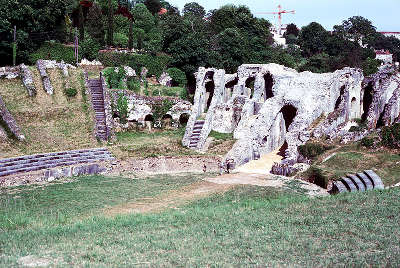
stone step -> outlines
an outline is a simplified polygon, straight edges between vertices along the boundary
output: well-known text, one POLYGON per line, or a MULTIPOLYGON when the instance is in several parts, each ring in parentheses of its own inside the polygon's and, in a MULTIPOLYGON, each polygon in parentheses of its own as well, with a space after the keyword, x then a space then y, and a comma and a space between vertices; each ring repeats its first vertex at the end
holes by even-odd
POLYGON ((364 192, 366 189, 366 187, 362 181, 356 176, 352 174, 348 174, 347 177, 350 178, 355 185, 359 191, 364 192))
POLYGON ((374 186, 374 189, 384 189, 384 185, 381 179, 374 171, 370 170, 366 170, 365 169, 364 174, 368 176, 369 180, 370 178, 374 186))
POLYGON ((10 170, 11 169, 17 166, 26 165, 36 165, 39 163, 41 163, 49 161, 61 161, 67 159, 89 158, 93 158, 106 156, 110 156, 112 155, 108 152, 105 152, 101 153, 90 153, 80 154, 68 155, 68 154, 57 156, 40 157, 36 158, 19 160, 7 162, 0 165, 0 171, 10 170))
POLYGON ((342 177, 341 180, 346 187, 350 192, 357 192, 358 190, 356 186, 352 181, 351 179, 344 177, 342 177))
POLYGON ((340 181, 335 181, 334 184, 336 187, 339 193, 341 193, 348 192, 348 191, 345 185, 340 181))
POLYGON ((372 190, 374 187, 373 183, 368 177, 368 176, 363 173, 358 173, 356 174, 359 179, 365 184, 366 188, 366 190, 372 190))

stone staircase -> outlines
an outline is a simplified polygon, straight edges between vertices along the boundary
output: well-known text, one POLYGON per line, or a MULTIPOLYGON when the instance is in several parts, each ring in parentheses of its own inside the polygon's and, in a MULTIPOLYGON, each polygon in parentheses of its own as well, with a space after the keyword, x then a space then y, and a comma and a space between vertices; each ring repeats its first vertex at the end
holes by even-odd
POLYGON ((68 151, 50 153, 31 155, 16 157, 14 158, 0 159, 0 177, 8 176, 19 173, 23 173, 42 170, 62 166, 66 166, 101 161, 109 161, 115 159, 107 149, 103 148, 97 148, 93 149, 89 149, 68 151))
POLYGON ((197 120, 194 125, 192 132, 192 134, 190 138, 190 141, 189 148, 194 149, 196 148, 200 139, 200 135, 204 125, 205 121, 203 120, 197 120))
POLYGON ((333 191, 341 193, 346 192, 353 192, 370 190, 375 189, 384 189, 384 185, 381 179, 374 171, 370 170, 365 170, 364 172, 355 174, 350 174, 333 183, 333 191))
POLYGON ((95 114, 96 128, 96 137, 103 141, 106 141, 109 135, 106 123, 105 106, 103 90, 102 81, 101 79, 90 79, 88 82, 92 98, 92 103, 95 114))

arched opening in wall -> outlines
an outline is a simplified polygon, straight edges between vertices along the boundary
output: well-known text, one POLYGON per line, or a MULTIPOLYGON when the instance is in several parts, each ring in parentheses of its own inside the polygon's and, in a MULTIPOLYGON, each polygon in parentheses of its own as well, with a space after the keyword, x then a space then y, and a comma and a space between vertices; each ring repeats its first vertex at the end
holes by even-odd
POLYGON ((195 94, 196 88, 196 77, 192 74, 188 76, 187 77, 187 87, 189 94, 195 94))
POLYGON ((343 85, 340 90, 340 94, 335 104, 335 110, 338 109, 342 101, 344 93, 345 87, 344 85, 343 85))
POLYGON ((149 115, 146 115, 144 121, 147 122, 153 122, 154 120, 153 116, 151 114, 147 114, 149 115))
POLYGON ((172 125, 172 121, 173 119, 171 115, 169 114, 167 114, 163 116, 162 119, 162 126, 165 127, 171 127, 172 125))
POLYGON ((361 117, 362 121, 364 121, 366 120, 368 116, 368 112, 372 103, 373 99, 373 92, 374 94, 373 83, 371 82, 364 88, 363 105, 363 113, 361 117))
POLYGON ((185 113, 181 114, 179 118, 179 122, 181 126, 186 126, 190 116, 188 113, 185 113))
POLYGON ((239 79, 236 77, 235 79, 225 84, 225 88, 227 92, 227 96, 228 98, 226 99, 230 99, 232 96, 233 91, 234 87, 234 86, 238 84, 239 79))
POLYGON ((354 118, 356 113, 357 107, 357 102, 355 97, 353 97, 351 101, 351 108, 350 113, 352 118, 354 118))
POLYGON ((249 97, 252 98, 254 94, 255 82, 255 77, 250 77, 246 80, 245 85, 245 86, 251 90, 250 95, 249 97))
POLYGON ((273 78, 271 74, 268 73, 264 75, 265 86, 264 97, 264 101, 266 101, 268 99, 274 97, 272 89, 273 85, 273 78))
POLYGON ((282 156, 285 160, 286 156, 286 151, 288 148, 288 144, 286 140, 279 150, 277 154, 280 156, 282 156))
POLYGON ((284 120, 285 120, 285 124, 286 130, 288 133, 290 125, 292 124, 294 119, 297 114, 297 110, 294 106, 289 104, 289 105, 284 105, 280 111, 281 112, 282 112, 284 120))
POLYGON ((206 91, 206 95, 207 93, 208 97, 206 101, 206 109, 208 110, 210 106, 212 99, 214 95, 215 86, 214 79, 214 72, 208 72, 205 77, 206 81, 205 85, 206 91))

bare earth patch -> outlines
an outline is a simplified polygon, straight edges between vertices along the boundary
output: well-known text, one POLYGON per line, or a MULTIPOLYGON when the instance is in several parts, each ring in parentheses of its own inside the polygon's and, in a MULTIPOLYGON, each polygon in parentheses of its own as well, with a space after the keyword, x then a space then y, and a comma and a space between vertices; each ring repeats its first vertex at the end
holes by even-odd
POLYGON ((138 213, 145 213, 161 211, 170 208, 175 208, 180 205, 212 195, 212 194, 223 193, 237 185, 251 185, 263 187, 288 188, 290 183, 294 182, 296 183, 295 187, 300 187, 308 196, 323 196, 328 195, 328 192, 324 189, 316 185, 296 179, 281 176, 256 174, 242 173, 234 173, 232 174, 227 174, 213 178, 207 178, 202 181, 180 189, 169 192, 158 196, 140 199, 140 201, 130 202, 111 207, 104 210, 104 214, 108 216, 114 216, 123 214, 138 213))
POLYGON ((225 192, 230 189, 234 185, 227 185, 217 184, 205 181, 202 181, 183 188, 178 191, 174 191, 154 197, 148 198, 144 198, 140 201, 124 203, 117 206, 111 207, 104 210, 104 214, 108 216, 114 216, 122 214, 139 213, 145 213, 161 211, 168 208, 175 208, 176 206, 184 204, 188 202, 203 198, 212 194, 225 192))
POLYGON ((61 260, 55 260, 48 258, 40 258, 35 256, 29 255, 27 256, 25 256, 18 259, 18 264, 24 267, 46 267, 57 263, 61 260))

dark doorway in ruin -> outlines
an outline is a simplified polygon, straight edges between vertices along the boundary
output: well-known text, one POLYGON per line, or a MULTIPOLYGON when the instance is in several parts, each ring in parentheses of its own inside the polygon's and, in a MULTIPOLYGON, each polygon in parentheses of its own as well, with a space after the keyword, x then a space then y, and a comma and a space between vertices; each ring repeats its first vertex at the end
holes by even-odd
POLYGON ((264 75, 265 87, 264 97, 264 101, 268 99, 274 97, 272 89, 273 85, 273 79, 271 74, 268 73, 264 75))
POLYGON ((162 119, 162 123, 163 127, 171 127, 172 125, 172 121, 173 119, 171 115, 169 114, 167 114, 163 116, 162 119))
POLYGON ((206 103, 207 105, 207 111, 208 109, 209 108, 214 95, 215 85, 213 77, 214 77, 214 73, 212 72, 208 72, 206 75, 206 79, 210 80, 205 83, 206 92, 210 93, 206 103))
POLYGON ((189 93, 190 94, 195 94, 196 86, 196 78, 192 73, 191 75, 187 75, 187 89, 189 93))
POLYGON ((374 91, 372 82, 370 82, 367 87, 366 86, 364 90, 363 103, 363 113, 361 117, 362 121, 364 121, 366 120, 368 116, 368 112, 372 103, 373 97, 373 91, 374 91))
POLYGON ((150 114, 146 115, 146 116, 144 120, 145 121, 149 121, 153 122, 154 120, 153 116, 150 114))
POLYGON ((287 144, 286 140, 279 150, 278 154, 277 152, 278 155, 283 157, 285 160, 286 156, 286 151, 288 148, 288 142, 287 144))
POLYGON ((186 126, 189 119, 190 115, 186 113, 184 113, 180 115, 179 122, 181 126, 186 126))
POLYGON ((251 90, 250 95, 249 97, 252 98, 254 94, 255 82, 255 77, 249 77, 246 81, 245 86, 251 90))
POLYGON ((225 88, 228 94, 228 92, 231 93, 227 96, 227 100, 229 100, 232 96, 233 91, 234 87, 234 86, 238 84, 239 79, 236 77, 235 79, 225 84, 225 88))
POLYGON ((285 121, 286 131, 288 131, 290 126, 292 123, 294 119, 297 114, 297 109, 292 105, 284 105, 280 111, 283 115, 285 121))
POLYGON ((342 86, 340 90, 340 94, 335 104, 335 110, 338 109, 342 101, 344 93, 345 87, 346 86, 342 86))

